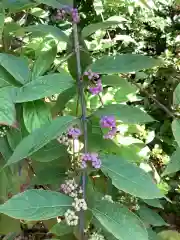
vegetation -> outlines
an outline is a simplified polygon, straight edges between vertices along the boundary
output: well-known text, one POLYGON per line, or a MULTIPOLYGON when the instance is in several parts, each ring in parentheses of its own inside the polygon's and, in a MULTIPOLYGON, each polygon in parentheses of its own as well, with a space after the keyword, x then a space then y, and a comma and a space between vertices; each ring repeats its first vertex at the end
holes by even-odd
POLYGON ((0 182, 0 233, 3 239, 43 239, 134 240, 179 240, 180 196, 180 36, 180 2, 171 0, 142 1, 126 0, 75 0, 2 0, 0 4, 0 151, 0 182))

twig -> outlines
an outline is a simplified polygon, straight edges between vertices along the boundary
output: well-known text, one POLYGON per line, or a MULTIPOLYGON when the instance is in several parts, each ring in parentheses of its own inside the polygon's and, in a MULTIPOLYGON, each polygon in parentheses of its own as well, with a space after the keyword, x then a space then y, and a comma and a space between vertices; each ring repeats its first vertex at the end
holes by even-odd
POLYGON ((140 89, 140 91, 141 91, 147 95, 147 97, 151 98, 158 106, 162 109, 171 117, 175 118, 175 115, 165 106, 161 103, 152 95, 151 95, 145 90, 140 87, 138 83, 132 82, 136 87, 140 89))
MULTIPOLYGON (((82 70, 81 69, 80 55, 79 42, 78 35, 77 24, 75 23, 73 23, 73 36, 74 44, 76 59, 77 77, 77 81, 79 93, 80 102, 81 106, 82 116, 82 121, 84 137, 84 152, 87 153, 87 127, 86 110, 86 104, 84 96, 84 89, 83 82, 81 79, 82 70)), ((81 239, 84 239, 84 224, 85 220, 84 217, 84 213, 82 210, 80 220, 80 231, 81 239)), ((83 197, 85 200, 85 194, 86 194, 85 190, 86 182, 86 174, 83 170, 82 177, 82 183, 83 197)))

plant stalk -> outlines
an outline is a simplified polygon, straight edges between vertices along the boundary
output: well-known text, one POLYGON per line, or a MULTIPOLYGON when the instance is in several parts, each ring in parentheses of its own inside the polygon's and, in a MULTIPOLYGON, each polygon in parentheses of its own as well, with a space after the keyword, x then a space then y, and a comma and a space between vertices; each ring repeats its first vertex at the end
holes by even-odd
MULTIPOLYGON (((82 75, 81 64, 80 55, 79 40, 78 35, 77 24, 75 23, 73 23, 73 33, 74 47, 76 59, 77 78, 78 91, 81 108, 82 115, 81 117, 83 129, 84 139, 84 152, 87 153, 87 130, 86 103, 84 95, 84 85, 82 79, 82 75)), ((81 239, 84 239, 84 225, 85 221, 84 217, 84 213, 82 210, 80 217, 80 231, 81 239)), ((83 197, 85 200, 86 192, 86 174, 84 171, 82 174, 82 183, 83 197)))

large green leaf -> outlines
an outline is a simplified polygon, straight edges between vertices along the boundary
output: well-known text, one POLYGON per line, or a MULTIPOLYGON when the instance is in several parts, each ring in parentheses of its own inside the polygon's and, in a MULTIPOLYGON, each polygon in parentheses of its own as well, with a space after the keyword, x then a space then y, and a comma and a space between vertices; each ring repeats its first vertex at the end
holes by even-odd
POLYGON ((28 67, 28 63, 26 59, 25 61, 25 58, 22 58, 11 55, 10 54, 0 53, 0 65, 6 69, 19 83, 24 84, 28 82, 30 78, 30 72, 28 67))
POLYGON ((174 91, 173 96, 173 103, 179 105, 180 103, 180 84, 178 84, 174 91))
POLYGON ((9 125, 13 126, 16 122, 16 114, 15 107, 13 101, 12 95, 9 87, 3 87, 5 88, 0 88, 0 120, 0 124, 9 125))
POLYGON ((52 141, 40 149, 38 151, 31 155, 32 160, 34 160, 40 162, 49 162, 54 160, 60 157, 60 156, 64 156, 67 155, 67 151, 66 147, 59 143, 58 141, 54 140, 52 141))
POLYGON ((96 32, 96 31, 101 29, 102 30, 107 29, 113 26, 117 26, 118 25, 124 21, 125 21, 127 20, 119 16, 114 16, 108 19, 103 22, 101 22, 90 24, 87 26, 83 28, 82 33, 83 38, 85 38, 96 32))
POLYGON ((52 140, 55 139, 68 129, 69 126, 74 123, 77 122, 77 119, 71 116, 65 116, 63 117, 58 117, 50 123, 46 124, 39 129, 38 129, 23 139, 19 144, 14 151, 12 156, 8 159, 7 165, 9 165, 17 162, 24 158, 29 156, 44 146, 52 140))
POLYGON ((31 132, 39 128, 44 124, 50 122, 52 119, 50 109, 46 104, 46 103, 40 100, 36 100, 38 101, 35 101, 24 103, 23 108, 23 117, 26 128, 29 132, 31 132))
POLYGON ((175 139, 180 147, 180 120, 176 120, 176 118, 172 123, 172 128, 173 134, 175 138, 175 139))
POLYGON ((57 192, 41 190, 28 190, 24 192, 14 196, 2 205, 0 205, 0 212, 13 218, 27 220, 27 221, 40 220, 45 220, 57 217, 63 215, 67 209, 71 206, 72 202, 71 198, 67 196, 57 192))
POLYGON ((92 71, 104 74, 124 73, 126 73, 138 71, 143 69, 147 69, 151 68, 160 64, 160 60, 146 56, 142 55, 130 54, 121 54, 123 55, 109 56, 104 56, 101 58, 95 61, 90 67, 92 70, 92 71))
POLYGON ((141 206, 139 210, 138 209, 137 213, 143 221, 144 223, 149 224, 153 226, 164 226, 168 225, 163 219, 160 215, 153 210, 144 206, 141 206))
POLYGON ((124 191, 137 197, 148 199, 159 198, 163 197, 162 193, 160 191, 154 183, 150 175, 138 167, 134 164, 128 162, 114 155, 102 155, 101 158, 102 162, 102 166, 101 168, 104 173, 109 176, 112 180, 113 185, 119 189, 124 191))
POLYGON ((178 147, 171 157, 170 161, 166 167, 162 175, 164 175, 162 176, 168 175, 172 173, 176 173, 176 172, 180 171, 180 147, 178 147))
POLYGON ((54 42, 52 47, 46 51, 41 53, 40 55, 35 62, 33 66, 32 73, 32 79, 36 79, 37 77, 42 75, 48 70, 49 70, 50 67, 54 61, 55 58, 57 53, 57 47, 54 42))
POLYGON ((117 239, 122 240, 130 240, 134 239, 143 240, 148 240, 148 235, 146 230, 142 223, 137 216, 124 207, 119 204, 115 203, 111 203, 107 201, 101 201, 101 202, 92 208, 92 210, 93 214, 103 227, 117 239))
POLYGON ((60 72, 62 73, 56 73, 43 76, 37 78, 33 81, 29 83, 18 89, 17 88, 16 97, 16 102, 24 102, 31 101, 43 98, 58 93, 60 93, 73 86, 74 84, 73 80, 69 74, 65 72, 60 72))
POLYGON ((69 40, 67 35, 62 31, 58 28, 54 26, 50 25, 39 24, 37 25, 31 25, 27 27, 26 27, 23 29, 27 32, 37 33, 45 35, 50 35, 57 39, 57 40, 61 41, 68 42, 68 40, 69 40))
POLYGON ((94 114, 99 117, 110 115, 114 115, 117 119, 125 123, 131 123, 129 124, 140 123, 145 123, 149 122, 154 121, 152 117, 150 117, 147 113, 136 107, 132 106, 117 104, 110 104, 112 105, 107 105, 103 108, 99 108, 94 114))

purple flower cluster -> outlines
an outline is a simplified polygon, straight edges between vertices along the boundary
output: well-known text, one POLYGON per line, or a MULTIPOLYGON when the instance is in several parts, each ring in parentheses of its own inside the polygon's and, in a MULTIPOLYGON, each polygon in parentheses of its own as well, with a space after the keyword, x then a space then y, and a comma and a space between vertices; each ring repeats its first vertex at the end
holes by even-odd
POLYGON ((101 160, 99 158, 97 153, 85 153, 87 154, 83 154, 81 159, 82 161, 82 168, 86 168, 87 166, 87 162, 91 162, 92 166, 97 169, 99 169, 101 166, 101 160))
POLYGON ((103 116, 100 121, 100 124, 101 128, 108 128, 110 129, 108 133, 104 135, 104 138, 107 139, 111 139, 115 136, 117 131, 116 124, 116 120, 114 116, 103 116))
POLYGON ((82 135, 81 130, 78 128, 73 128, 73 127, 69 129, 68 132, 68 136, 72 137, 74 139, 78 139, 79 136, 82 135))
POLYGON ((85 72, 84 75, 85 76, 87 76, 93 86, 90 87, 89 90, 92 94, 92 95, 96 95, 103 91, 103 88, 101 80, 99 74, 91 71, 92 70, 89 70, 85 72))
POLYGON ((80 19, 77 8, 72 8, 68 7, 66 8, 59 9, 58 8, 57 13, 55 17, 56 20, 65 20, 68 16, 69 14, 71 17, 71 19, 73 23, 77 23, 81 20, 80 19))
POLYGON ((77 8, 73 8, 69 11, 71 11, 72 21, 75 23, 79 23, 80 19, 77 8))

